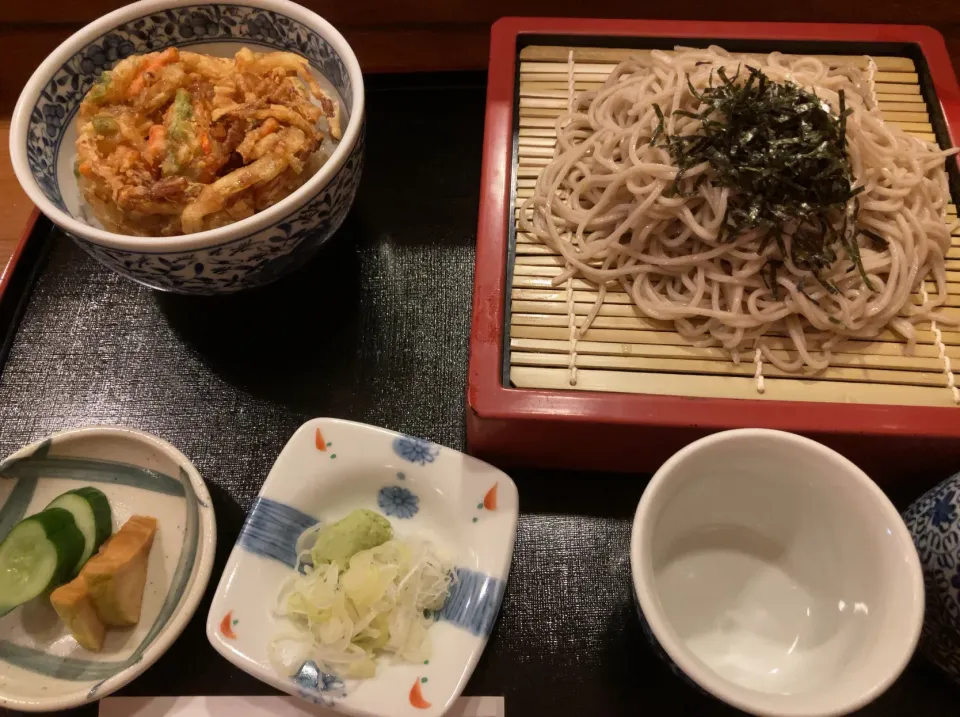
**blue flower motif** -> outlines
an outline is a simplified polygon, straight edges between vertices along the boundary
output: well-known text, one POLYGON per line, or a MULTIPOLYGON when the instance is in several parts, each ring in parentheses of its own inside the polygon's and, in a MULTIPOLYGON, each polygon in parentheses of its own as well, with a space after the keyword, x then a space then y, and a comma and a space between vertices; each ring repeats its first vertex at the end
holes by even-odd
POLYGON ((412 518, 419 511, 419 498, 407 489, 399 486, 387 486, 380 490, 378 496, 378 506, 386 515, 404 519, 412 518))
POLYGON ((320 672, 318 665, 313 661, 308 661, 303 663, 300 669, 293 675, 292 679, 298 684, 311 689, 318 689, 318 685, 320 672))
POLYGON ((439 447, 425 440, 407 436, 398 436, 393 442, 393 449, 396 454, 405 460, 422 465, 433 462, 439 452, 439 447))
POLYGON ((338 676, 321 671, 316 662, 311 660, 303 663, 298 672, 293 675, 292 679, 299 685, 310 690, 317 690, 323 692, 337 691, 341 693, 344 689, 344 683, 338 676))
POLYGON ((325 672, 321 674, 321 681, 320 688, 322 692, 339 691, 344 691, 344 683, 338 676, 325 672))
POLYGON ((59 104, 48 104, 43 107, 42 112, 43 118, 46 124, 46 132, 48 136, 55 137, 59 131, 66 113, 64 107, 59 104))
POLYGON ((276 28, 266 13, 262 13, 253 16, 248 22, 248 27, 250 32, 254 37, 267 38, 275 40, 280 37, 276 28))
POLYGON ((187 39, 207 37, 219 34, 219 27, 215 19, 209 17, 204 13, 194 11, 187 17, 183 18, 178 28, 181 36, 187 39))
POLYGON ((950 490, 938 499, 931 509, 931 522, 933 526, 941 529, 941 531, 946 531, 957 520, 957 506, 953 503, 954 491, 950 490))
POLYGON ((116 62, 134 53, 136 48, 132 42, 117 34, 108 34, 104 38, 101 45, 92 45, 86 49, 85 56, 81 59, 79 67, 85 73, 89 75, 99 75, 102 71, 112 68, 116 62))

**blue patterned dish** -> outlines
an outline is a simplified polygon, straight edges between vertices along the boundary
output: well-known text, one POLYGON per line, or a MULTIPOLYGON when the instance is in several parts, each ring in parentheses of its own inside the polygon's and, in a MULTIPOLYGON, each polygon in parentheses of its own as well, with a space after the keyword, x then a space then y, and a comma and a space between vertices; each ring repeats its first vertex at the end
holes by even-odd
POLYGON ((904 514, 904 519, 912 535, 919 554, 924 574, 926 598, 926 611, 920 646, 921 652, 960 685, 960 472, 929 491, 914 503, 904 514))
POLYGON ((429 442, 369 426, 333 419, 315 419, 302 426, 286 445, 274 465, 230 555, 207 620, 207 636, 215 648, 235 665, 286 693, 354 715, 381 717, 418 713, 429 717, 442 715, 459 696, 483 650, 498 613, 511 562, 518 518, 518 499, 515 484, 506 474, 480 461, 429 442), (374 509, 389 517, 397 537, 424 535, 449 551, 456 564, 456 581, 430 632, 434 655, 427 663, 412 665, 381 661, 376 677, 363 681, 346 681, 322 672, 314 661, 305 661, 291 678, 275 672, 268 658, 268 644, 280 626, 272 614, 282 583, 290 576, 296 560, 295 541, 304 530, 320 522, 337 520, 356 508, 374 509))
POLYGON ((19 181, 33 202, 96 259, 126 277, 157 289, 192 294, 211 294, 231 292, 268 283, 307 261, 341 225, 353 202, 362 169, 364 132, 364 95, 362 74, 353 52, 338 31, 313 12, 286 0, 240 0, 224 3, 178 0, 143 0, 109 14, 80 30, 54 51, 27 82, 14 111, 10 135, 11 159, 19 181), (74 118, 80 102, 96 78, 126 56, 175 46, 218 55, 231 55, 245 45, 254 49, 291 51, 308 58, 315 74, 337 92, 348 117, 341 142, 321 170, 290 196, 259 214, 222 228, 179 237, 165 238, 130 237, 108 232, 85 218, 73 170, 75 130, 74 118))
POLYGON ((96 427, 66 431, 24 448, 0 464, 0 540, 21 517, 41 511, 56 495, 83 485, 95 485, 107 495, 113 511, 115 530, 134 513, 156 517, 160 526, 150 553, 140 624, 129 630, 109 630, 103 650, 97 654, 81 648, 64 628, 46 599, 40 597, 0 617, 0 707, 32 711, 63 710, 101 698, 125 685, 153 664, 183 631, 204 592, 210 576, 216 544, 215 519, 206 485, 185 456, 165 441, 131 429, 96 427))

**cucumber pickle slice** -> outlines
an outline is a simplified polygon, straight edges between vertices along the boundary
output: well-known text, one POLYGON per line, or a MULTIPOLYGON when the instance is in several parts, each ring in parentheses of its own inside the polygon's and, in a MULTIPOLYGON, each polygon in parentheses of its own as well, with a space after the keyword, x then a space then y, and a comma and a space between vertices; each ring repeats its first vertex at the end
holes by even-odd
POLYGON ((85 547, 75 567, 74 574, 77 574, 90 557, 95 553, 112 532, 112 512, 108 500, 101 490, 91 487, 84 487, 61 494, 48 505, 47 509, 56 507, 67 510, 72 514, 77 526, 85 539, 85 547))
POLYGON ((85 539, 70 511, 55 507, 27 518, 16 524, 0 545, 0 611, 4 611, 28 601, 68 580, 72 575, 85 548, 85 539))

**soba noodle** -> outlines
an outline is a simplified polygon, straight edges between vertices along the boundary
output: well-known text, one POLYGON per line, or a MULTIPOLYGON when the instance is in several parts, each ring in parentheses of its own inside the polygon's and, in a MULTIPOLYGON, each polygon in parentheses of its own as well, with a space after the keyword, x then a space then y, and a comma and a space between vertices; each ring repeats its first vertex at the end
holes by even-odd
POLYGON ((722 346, 737 362, 742 352, 752 359, 755 353, 784 371, 824 370, 846 340, 874 338, 889 328, 913 344, 916 324, 933 319, 945 321, 936 311, 947 299, 944 257, 951 243, 945 213, 949 195, 943 161, 950 155, 883 122, 877 109, 870 106, 863 76, 854 68, 832 68, 813 57, 790 58, 776 53, 748 61, 774 82, 797 84, 839 112, 839 90, 843 89, 851 113, 846 122, 847 151, 855 185, 863 185, 857 226, 886 239, 886 246, 857 237, 867 284, 848 255, 841 253, 818 280, 791 262, 789 229, 784 237, 787 255, 757 227, 726 237, 721 229, 732 190, 711 181, 711 169, 706 161, 685 172, 689 196, 669 192, 678 170, 667 149, 651 142, 659 123, 654 104, 663 110, 666 134, 695 133, 700 120, 672 113, 677 109, 696 114, 702 106, 687 84, 700 90, 715 81, 721 66, 731 78, 746 61, 713 46, 706 50, 653 51, 648 58, 625 60, 614 69, 600 90, 580 94, 557 122, 557 150, 521 211, 521 230, 530 231, 561 254, 567 264, 556 285, 578 276, 598 284, 598 300, 577 331, 578 337, 593 323, 611 282, 620 284, 647 318, 672 322, 680 335, 696 346, 722 346), (922 303, 913 302, 913 293, 927 276, 937 285, 922 303), (771 288, 763 273, 769 259, 783 263, 771 288), (772 343, 788 352, 771 350, 769 336, 783 337, 772 343))

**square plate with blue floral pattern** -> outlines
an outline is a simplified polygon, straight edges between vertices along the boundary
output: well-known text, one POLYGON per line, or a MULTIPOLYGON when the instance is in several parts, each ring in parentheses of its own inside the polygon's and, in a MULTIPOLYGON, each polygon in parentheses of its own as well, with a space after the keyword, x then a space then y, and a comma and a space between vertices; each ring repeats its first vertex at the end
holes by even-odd
POLYGON ((272 468, 232 552, 215 595, 207 622, 207 635, 213 646, 233 664, 283 691, 342 712, 365 717, 436 716, 443 714, 461 693, 484 648, 498 612, 511 563, 518 519, 518 493, 511 478, 496 468, 457 451, 379 428, 325 417, 307 422, 290 439, 272 468), (319 522, 335 522, 357 508, 372 509, 388 517, 398 538, 418 536, 433 541, 454 559, 456 579, 444 606, 430 630, 432 658, 422 664, 407 664, 381 659, 375 678, 345 681, 320 671, 313 661, 305 661, 293 677, 280 674, 269 664, 268 645, 281 626, 273 611, 282 584, 291 573, 296 561, 295 541, 305 529, 319 522))

